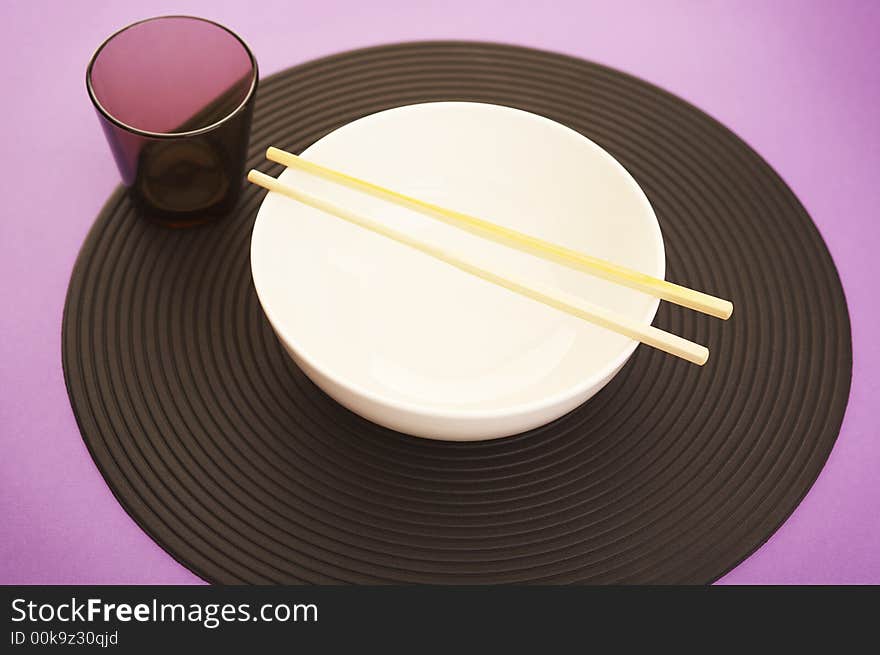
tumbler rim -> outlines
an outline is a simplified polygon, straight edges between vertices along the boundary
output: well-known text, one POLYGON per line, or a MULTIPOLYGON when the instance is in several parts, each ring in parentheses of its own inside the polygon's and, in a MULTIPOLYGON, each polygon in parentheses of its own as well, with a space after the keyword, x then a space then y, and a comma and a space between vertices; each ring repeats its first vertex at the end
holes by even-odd
POLYGON ((181 14, 172 14, 146 18, 131 23, 117 30, 108 36, 97 48, 90 59, 86 71, 86 85, 89 96, 94 106, 103 117, 119 128, 139 136, 157 139, 170 139, 194 136, 207 133, 214 130, 244 111, 246 107, 254 95, 258 84, 258 65, 255 57, 251 49, 243 38, 229 28, 215 21, 197 16, 181 14), (103 106, 99 100, 92 84, 92 71, 97 58, 106 45, 122 32, 141 24, 171 18, 180 18, 200 21, 211 24, 225 31, 237 40, 243 47, 251 63, 252 71, 252 77, 250 86, 244 98, 236 108, 222 118, 206 126, 193 130, 178 132, 155 132, 135 127, 117 118, 103 106))

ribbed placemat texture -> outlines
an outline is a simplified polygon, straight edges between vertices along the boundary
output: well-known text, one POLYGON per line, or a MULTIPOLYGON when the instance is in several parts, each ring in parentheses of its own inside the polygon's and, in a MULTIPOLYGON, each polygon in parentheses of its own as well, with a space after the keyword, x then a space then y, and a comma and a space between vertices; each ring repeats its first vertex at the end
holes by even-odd
POLYGON ((234 217, 190 231, 170 231, 138 219, 121 189, 109 199, 84 244, 70 282, 63 326, 63 362, 70 399, 86 444, 114 494, 135 520, 169 553, 206 580, 222 583, 707 583, 721 576, 763 543, 793 510, 815 480, 835 442, 848 397, 852 360, 848 312, 836 269, 813 222, 780 177, 733 133, 691 105, 642 81, 598 65, 555 54, 501 45, 451 42, 402 44, 345 53, 286 70, 260 83, 248 165, 277 174, 281 167, 263 162, 268 144, 297 152, 340 125, 385 108, 440 99, 492 102, 539 113, 578 130, 610 151, 637 178, 657 212, 667 246, 667 278, 735 301, 735 316, 727 323, 662 303, 655 325, 709 346, 712 356, 703 369, 643 346, 605 390, 574 412, 531 433, 484 443, 446 443, 412 438, 375 426, 340 407, 313 385, 285 355, 259 308, 249 269, 250 234, 264 191, 248 186, 234 217))

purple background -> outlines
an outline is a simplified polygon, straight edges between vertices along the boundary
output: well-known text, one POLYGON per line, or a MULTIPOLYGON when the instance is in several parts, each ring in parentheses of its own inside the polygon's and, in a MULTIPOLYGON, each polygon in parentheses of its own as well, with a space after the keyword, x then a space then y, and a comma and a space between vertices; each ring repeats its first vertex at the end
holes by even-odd
POLYGON ((200 581, 157 546, 126 514, 105 485, 80 438, 65 390, 60 360, 60 325, 65 294, 74 259, 93 219, 119 179, 84 87, 84 68, 94 48, 112 31, 134 20, 159 14, 190 13, 218 20, 240 33, 254 49, 264 76, 312 58, 356 47, 406 40, 454 38, 502 41, 557 51, 601 62, 644 78, 683 97, 725 123, 759 151, 790 184, 820 228, 840 270, 852 317, 855 362, 851 398, 840 437, 820 478, 791 518, 761 549, 722 580, 728 583, 880 583, 880 442, 878 438, 878 319, 880 167, 880 78, 877 61, 880 8, 879 2, 704 2, 514 2, 378 0, 345 3, 328 1, 82 2, 5 1, 0 8, 0 69, 2 144, 0 159, 3 211, 0 221, 0 564, 0 583, 194 583, 200 581))

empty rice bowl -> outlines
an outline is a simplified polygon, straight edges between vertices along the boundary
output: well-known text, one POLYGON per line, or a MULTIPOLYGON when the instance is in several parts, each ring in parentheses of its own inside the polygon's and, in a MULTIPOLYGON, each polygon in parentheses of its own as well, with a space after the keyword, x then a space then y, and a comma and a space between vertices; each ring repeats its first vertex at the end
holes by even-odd
MULTIPOLYGON (((548 423, 582 404, 609 382, 636 349, 637 342, 508 291, 395 242, 277 194, 268 194, 258 213, 252 239, 252 272, 260 302, 281 343, 310 379, 341 404, 373 422, 415 436, 451 440, 480 440, 512 435, 548 423)), ((475 103, 443 102, 399 107, 357 120, 322 138, 303 153, 305 158, 412 196, 464 212, 662 278, 666 267, 662 237, 651 205, 632 177, 604 150, 580 134, 540 116, 505 107, 475 103)), ((648 324, 653 320, 659 301, 639 292, 506 248, 395 205, 290 168, 279 179, 477 263, 490 270, 561 290, 648 324)))

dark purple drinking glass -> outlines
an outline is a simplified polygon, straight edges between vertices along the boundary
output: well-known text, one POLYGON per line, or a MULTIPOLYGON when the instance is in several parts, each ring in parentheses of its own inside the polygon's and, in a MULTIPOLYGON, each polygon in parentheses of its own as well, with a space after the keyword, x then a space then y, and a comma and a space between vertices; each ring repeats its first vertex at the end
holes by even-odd
POLYGON ((258 73, 255 58, 245 43, 227 28, 208 20, 185 16, 164 16, 135 23, 111 35, 96 51, 87 67, 87 89, 94 104, 124 182, 138 211, 168 226, 181 227, 203 223, 228 213, 234 206, 241 190, 258 73))

